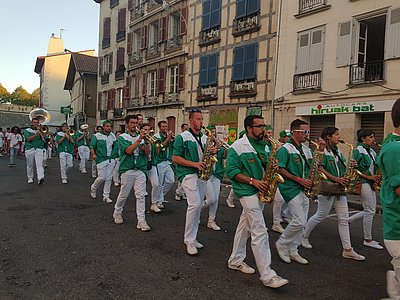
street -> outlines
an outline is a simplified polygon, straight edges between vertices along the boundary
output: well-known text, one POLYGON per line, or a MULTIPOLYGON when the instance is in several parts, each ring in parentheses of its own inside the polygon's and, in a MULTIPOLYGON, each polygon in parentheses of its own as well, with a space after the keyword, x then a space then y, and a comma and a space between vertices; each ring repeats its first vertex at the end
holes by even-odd
MULTIPOLYGON (((58 156, 49 160, 44 185, 27 184, 25 161, 20 157, 15 168, 9 168, 7 157, 1 157, 0 162, 1 248, 0 299, 227 299, 378 299, 386 297, 386 271, 391 268, 389 255, 386 250, 377 250, 363 246, 362 221, 350 225, 353 248, 367 258, 363 263, 341 258, 342 249, 337 228, 337 219, 333 214, 316 228, 309 239, 314 248, 309 250, 300 247, 300 254, 309 260, 309 265, 287 264, 279 259, 274 244, 278 237, 277 233, 270 231, 270 242, 272 254, 272 267, 280 275, 289 280, 289 284, 278 290, 274 290, 264 287, 256 274, 250 275, 228 269, 227 262, 231 251, 235 230, 241 211, 238 200, 235 208, 229 208, 225 201, 230 189, 223 184, 216 221, 223 230, 215 232, 206 227, 207 213, 202 213, 198 239, 205 247, 194 257, 187 255, 183 239, 186 202, 174 200, 175 186, 168 196, 169 202, 160 214, 150 213, 150 198, 146 196, 147 222, 151 228, 151 232, 142 232, 136 228, 135 202, 133 194, 128 200, 124 212, 124 225, 113 224, 113 204, 102 203, 100 190, 96 201, 90 197, 89 188, 93 180, 89 174, 78 173, 78 162, 74 160, 74 167, 69 173, 68 184, 61 184, 58 156)), ((375 215, 373 235, 382 245, 382 215, 375 215)), ((272 222, 272 206, 268 205, 265 210, 266 223, 269 228, 272 222)), ((249 241, 246 262, 256 268, 249 241)), ((118 193, 118 188, 112 187, 111 199, 116 200, 118 193)), ((310 215, 316 210, 316 202, 310 205, 310 215)))

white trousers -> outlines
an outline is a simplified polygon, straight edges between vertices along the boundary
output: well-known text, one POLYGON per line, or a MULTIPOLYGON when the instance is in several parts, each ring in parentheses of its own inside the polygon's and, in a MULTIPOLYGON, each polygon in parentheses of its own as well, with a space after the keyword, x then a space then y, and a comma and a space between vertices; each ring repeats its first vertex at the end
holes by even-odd
POLYGON ((361 199, 361 203, 363 207, 363 211, 361 211, 353 215, 349 218, 349 222, 351 223, 356 220, 363 219, 363 223, 364 239, 367 240, 372 240, 372 224, 376 209, 376 194, 368 183, 363 183, 362 185, 360 199, 361 199))
POLYGON ((308 221, 306 227, 304 231, 304 237, 308 238, 314 228, 327 217, 331 210, 332 206, 334 206, 338 219, 338 229, 343 249, 351 249, 351 244, 350 235, 348 221, 348 205, 346 196, 332 196, 318 195, 318 206, 317 211, 308 221))
POLYGON ((232 204, 233 203, 235 196, 233 188, 232 187, 228 196, 227 200, 228 202, 228 199, 231 200, 232 204))
POLYGON ((109 197, 110 196, 110 192, 112 179, 112 174, 114 167, 115 163, 115 159, 110 159, 97 164, 97 169, 98 175, 91 187, 91 189, 96 190, 100 187, 100 185, 104 182, 103 194, 103 198, 109 197))
POLYGON ((187 201, 188 205, 186 215, 185 228, 184 239, 184 243, 187 244, 193 243, 196 241, 200 218, 201 209, 204 204, 204 198, 207 185, 207 182, 199 179, 197 174, 190 174, 185 176, 182 182, 182 186, 184 190, 187 197, 187 201))
POLYGON ((34 167, 36 164, 37 179, 39 180, 43 178, 44 178, 44 174, 43 161, 44 152, 43 149, 30 149, 25 151, 26 162, 27 170, 27 175, 28 179, 32 179, 33 181, 34 175, 34 167))
POLYGON ((137 219, 139 223, 145 220, 145 200, 146 182, 146 178, 145 174, 141 171, 137 170, 129 170, 121 174, 120 182, 121 180, 121 187, 114 209, 114 213, 122 213, 124 206, 133 186, 136 199, 136 207, 137 219))
POLYGON ((212 175, 208 181, 207 180, 206 195, 206 205, 209 206, 209 221, 211 222, 215 222, 220 192, 220 179, 219 179, 213 175, 212 175))
POLYGON ((60 166, 61 178, 63 179, 67 179, 67 170, 73 167, 73 156, 70 154, 66 152, 61 152, 59 155, 60 166))
POLYGON ((260 280, 265 281, 269 281, 272 277, 277 275, 274 270, 271 269, 271 253, 269 245, 269 240, 268 231, 266 227, 263 214, 264 204, 259 201, 258 194, 253 195, 240 198, 239 200, 243 208, 238 225, 237 226, 234 239, 233 247, 231 255, 228 261, 228 264, 237 265, 241 264, 246 257, 246 246, 248 238, 251 237, 251 246, 252 250, 260 276, 260 280))
POLYGON ((86 162, 89 160, 90 150, 88 146, 84 146, 84 145, 78 147, 78 154, 80 158, 79 169, 82 172, 86 171, 86 162))
POLYGON ((174 184, 175 179, 173 170, 169 161, 163 161, 157 165, 159 179, 159 183, 162 189, 163 198, 163 202, 165 197, 174 184))
POLYGON ((301 193, 287 203, 292 218, 290 222, 285 229, 285 230, 281 235, 279 239, 281 244, 288 248, 290 255, 298 255, 298 246, 300 245, 304 228, 307 222, 308 213, 309 209, 309 200, 302 191, 301 193))
POLYGON ((92 177, 96 177, 97 169, 97 165, 95 160, 92 160, 91 168, 92 170, 92 177))
POLYGON ((178 180, 177 190, 176 188, 175 194, 181 196, 185 196, 185 193, 180 182, 178 180))
POLYGON ((114 160, 116 161, 113 172, 113 179, 114 183, 120 183, 120 180, 118 171, 120 164, 120 160, 121 159, 117 158, 114 160))
POLYGON ((148 177, 152 187, 151 198, 152 205, 153 204, 160 202, 163 202, 163 196, 162 187, 160 184, 157 167, 153 165, 151 170, 148 171, 148 177))
POLYGON ((52 158, 52 147, 49 145, 47 149, 47 158, 52 158))
POLYGON ((390 299, 394 299, 399 300, 400 298, 400 240, 386 240, 385 238, 384 242, 385 246, 392 258, 391 264, 392 264, 394 271, 388 271, 387 276, 387 292, 390 299))

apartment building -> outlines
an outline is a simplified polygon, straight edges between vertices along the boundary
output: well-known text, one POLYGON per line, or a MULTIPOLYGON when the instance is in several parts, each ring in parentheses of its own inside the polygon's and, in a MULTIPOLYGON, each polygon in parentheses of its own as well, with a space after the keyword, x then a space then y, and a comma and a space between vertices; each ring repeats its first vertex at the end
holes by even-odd
POLYGON ((280 0, 280 9, 276 84, 274 102, 274 116, 275 132, 289 127, 290 122, 298 117, 310 122, 311 128, 311 135, 314 139, 320 135, 322 128, 329 126, 339 127, 343 139, 355 144, 357 130, 361 128, 373 129, 376 133, 377 141, 381 141, 386 134, 392 130, 390 111, 395 99, 400 98, 400 87, 398 81, 400 70, 400 3, 396 0, 312 0, 284 1, 280 0))
POLYGON ((271 122, 271 105, 274 94, 274 83, 273 79, 276 48, 277 14, 277 1, 271 0, 240 0, 236 1, 224 0, 204 0, 202 1, 191 1, 189 8, 189 32, 190 38, 189 45, 189 54, 186 66, 188 73, 186 85, 187 91, 187 96, 185 100, 185 111, 195 108, 202 109, 204 113, 205 123, 224 126, 229 130, 229 142, 234 141, 237 135, 243 128, 243 121, 247 114, 263 114, 267 123, 271 122))

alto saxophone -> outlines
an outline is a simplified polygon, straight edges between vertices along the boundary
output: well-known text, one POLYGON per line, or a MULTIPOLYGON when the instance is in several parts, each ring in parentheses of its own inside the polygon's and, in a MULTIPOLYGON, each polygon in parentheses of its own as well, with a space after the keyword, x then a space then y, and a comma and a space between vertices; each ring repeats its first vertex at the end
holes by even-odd
POLYGON ((310 188, 306 188, 304 191, 305 195, 311 200, 316 200, 320 191, 320 186, 321 182, 326 180, 328 179, 324 173, 320 171, 319 170, 319 166, 321 162, 321 159, 323 152, 320 151, 320 149, 319 145, 315 142, 309 139, 306 139, 315 146, 315 150, 313 156, 309 178, 308 179, 312 180, 312 185, 310 188))
POLYGON ((206 164, 206 166, 203 170, 199 170, 198 177, 200 179, 205 181, 209 180, 210 177, 212 173, 212 170, 213 166, 218 160, 211 152, 211 148, 215 145, 216 139, 216 138, 211 132, 211 131, 204 127, 202 128, 206 131, 207 137, 207 139, 204 151, 204 153, 202 161, 206 164))
POLYGON ((258 195, 260 202, 267 203, 271 203, 274 199, 277 188, 279 184, 284 182, 284 178, 278 173, 274 165, 276 158, 276 153, 279 147, 280 143, 276 140, 270 137, 269 139, 272 145, 272 149, 269 156, 267 168, 263 177, 262 181, 266 182, 268 186, 268 189, 264 191, 259 191, 258 195))
POLYGON ((349 179, 349 183, 343 186, 343 191, 346 193, 353 193, 356 187, 360 177, 362 174, 359 170, 354 167, 353 159, 354 155, 354 147, 353 145, 342 140, 339 140, 340 143, 346 144, 349 148, 349 154, 346 165, 346 169, 344 177, 348 179, 349 179))
MULTIPOLYGON (((377 168, 378 169, 374 172, 376 176, 380 176, 379 177, 378 181, 373 183, 372 188, 375 191, 379 193, 381 189, 382 183, 382 174, 381 169, 377 168)), ((375 142, 373 143, 380 148, 381 148, 381 145, 375 142)))

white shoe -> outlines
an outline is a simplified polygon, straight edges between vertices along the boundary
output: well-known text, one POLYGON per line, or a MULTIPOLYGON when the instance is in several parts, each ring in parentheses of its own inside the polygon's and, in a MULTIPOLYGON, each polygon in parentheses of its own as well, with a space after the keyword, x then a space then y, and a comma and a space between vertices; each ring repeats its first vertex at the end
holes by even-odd
POLYGON ((62 179, 62 184, 67 184, 68 183, 67 179, 63 178, 65 179, 62 179))
POLYGON ((96 178, 97 177, 96 174, 92 173, 92 178, 96 178))
POLYGON ((140 230, 145 232, 146 231, 150 231, 151 228, 148 225, 146 221, 141 221, 137 223, 137 229, 141 229, 140 230))
POLYGON ((150 209, 154 212, 157 213, 161 212, 161 209, 156 205, 158 204, 151 204, 151 205, 150 209))
POLYGON ((197 249, 201 249, 204 248, 204 245, 196 240, 194 243, 194 244, 197 249))
POLYGON ((281 244, 279 240, 277 240, 275 244, 276 246, 277 251, 279 256, 284 262, 289 263, 291 262, 290 257, 288 251, 285 246, 281 244))
POLYGON ((235 207, 233 199, 228 198, 227 197, 226 202, 228 206, 229 207, 234 208, 235 207))
POLYGON ((114 201, 108 197, 103 197, 103 202, 110 203, 112 203, 114 201))
POLYGON ((35 181, 33 179, 28 179, 28 184, 31 184, 35 181))
POLYGON ((197 255, 198 253, 198 251, 194 243, 191 243, 186 245, 187 247, 187 253, 190 255, 197 255))
POLYGON ((82 171, 83 174, 87 174, 87 171, 85 170, 82 171))
POLYGON ((300 264, 308 264, 308 261, 304 258, 302 257, 298 254, 294 255, 290 255, 290 259, 293 261, 298 262, 300 264))
POLYGON ((239 263, 241 264, 236 265, 228 264, 228 268, 235 270, 238 270, 246 274, 253 274, 255 273, 255 269, 249 266, 244 262, 239 263))
POLYGON ((308 249, 312 249, 313 248, 308 239, 309 238, 303 238, 301 242, 301 246, 304 248, 308 249))
POLYGON ((364 239, 363 245, 366 246, 376 249, 380 249, 379 250, 383 249, 383 246, 380 245, 379 242, 373 240, 369 242, 368 242, 365 240, 364 239))
POLYGON ((92 188, 91 187, 90 194, 93 199, 96 199, 97 194, 96 196, 96 190, 92 188))
POLYGON ((275 232, 279 233, 283 233, 284 232, 284 228, 280 225, 282 224, 273 224, 272 226, 272 230, 275 232))
POLYGON ((114 186, 117 187, 120 185, 118 182, 114 182, 114 186))
POLYGON ((187 198, 186 194, 184 194, 181 196, 183 200, 187 200, 187 198))
POLYGON ((114 223, 119 224, 123 224, 123 220, 122 215, 121 213, 115 213, 113 214, 114 222, 114 223))
POLYGON ((216 223, 215 221, 210 221, 207 223, 207 227, 214 230, 215 231, 220 231, 221 229, 216 223))
POLYGON ((157 204, 155 204, 159 207, 157 208, 164 208, 164 204, 163 206, 162 202, 157 202, 157 204))
POLYGON ((267 282, 263 281, 264 286, 272 288, 278 288, 290 282, 288 280, 281 277, 277 275, 273 277, 267 282))
POLYGON ((364 261, 365 259, 365 257, 357 253, 352 249, 350 250, 352 251, 347 251, 343 250, 342 255, 343 258, 351 259, 359 261, 364 261))
POLYGON ((179 194, 175 194, 175 200, 178 201, 182 200, 181 196, 179 194))

